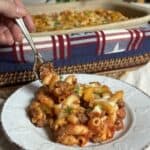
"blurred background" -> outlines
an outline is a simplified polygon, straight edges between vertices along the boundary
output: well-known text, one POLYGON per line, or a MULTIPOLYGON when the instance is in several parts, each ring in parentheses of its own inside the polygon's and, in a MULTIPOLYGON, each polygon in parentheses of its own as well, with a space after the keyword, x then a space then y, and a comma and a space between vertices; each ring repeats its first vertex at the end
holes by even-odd
MULTIPOLYGON (((79 1, 77 0, 23 0, 23 2, 28 4, 29 3, 43 3, 48 2, 52 3, 59 2, 64 2, 75 1, 79 1)), ((111 0, 114 1, 123 1, 132 2, 136 2, 145 3, 150 2, 150 0, 111 0)))

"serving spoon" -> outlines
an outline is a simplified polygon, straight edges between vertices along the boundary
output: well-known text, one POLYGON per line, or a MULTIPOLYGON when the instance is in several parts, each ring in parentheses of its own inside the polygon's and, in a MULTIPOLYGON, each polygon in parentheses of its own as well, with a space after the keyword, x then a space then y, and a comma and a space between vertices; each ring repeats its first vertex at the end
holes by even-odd
POLYGON ((42 56, 37 50, 33 41, 32 37, 31 37, 29 32, 22 18, 17 18, 16 21, 17 24, 20 28, 26 39, 30 45, 32 50, 34 54, 34 60, 33 71, 36 78, 36 79, 40 79, 39 74, 39 70, 42 65, 43 63, 44 65, 44 60, 42 56))

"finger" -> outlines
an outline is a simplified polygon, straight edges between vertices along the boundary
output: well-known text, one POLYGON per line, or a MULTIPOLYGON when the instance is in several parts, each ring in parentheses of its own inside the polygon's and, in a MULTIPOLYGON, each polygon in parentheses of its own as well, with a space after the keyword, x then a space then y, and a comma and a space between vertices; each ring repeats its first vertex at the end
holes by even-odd
MULTIPOLYGON (((34 31, 35 28, 34 25, 33 21, 31 16, 27 13, 27 14, 28 15, 24 16, 24 20, 26 25, 30 32, 34 31)), ((25 8, 23 4, 20 0, 14 0, 17 6, 23 9, 25 9, 25 8)))
POLYGON ((2 33, 0 35, 0 45, 7 45, 7 43, 5 35, 2 33))
POLYGON ((10 31, 9 30, 9 29, 5 31, 4 34, 8 45, 12 45, 14 42, 13 36, 12 35, 10 31))
POLYGON ((15 41, 20 42, 22 41, 23 37, 23 35, 20 29, 12 20, 8 20, 7 23, 7 25, 15 41))
POLYGON ((29 31, 31 32, 35 31, 35 26, 33 22, 32 17, 29 15, 28 15, 24 17, 24 21, 29 31))
POLYGON ((6 45, 4 44, 12 45, 14 42, 13 35, 12 37, 11 33, 8 28, 2 25, 0 27, 0 44, 6 45))
POLYGON ((14 3, 16 2, 5 0, 1 0, 0 3, 0 13, 4 15, 5 16, 12 18, 18 17, 22 17, 26 15, 27 13, 25 9, 21 7, 19 7, 19 6, 14 3))

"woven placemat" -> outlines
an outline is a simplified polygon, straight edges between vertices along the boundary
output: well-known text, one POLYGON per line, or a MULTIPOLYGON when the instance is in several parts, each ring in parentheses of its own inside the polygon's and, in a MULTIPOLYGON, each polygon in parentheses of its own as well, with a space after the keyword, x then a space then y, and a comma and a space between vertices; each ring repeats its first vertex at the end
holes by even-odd
MULTIPOLYGON (((76 65, 70 66, 66 66, 59 68, 59 67, 54 70, 60 74, 81 73, 97 73, 105 75, 106 74, 111 76, 113 74, 113 78, 116 74, 117 78, 120 74, 121 73, 125 71, 123 70, 128 70, 128 69, 140 66, 146 63, 150 60, 150 53, 148 53, 141 55, 137 56, 121 58, 106 60, 97 62, 93 62, 86 64, 76 65), (115 75, 112 72, 112 71, 115 72, 115 75)), ((33 72, 31 71, 23 71, 25 72, 20 72, 6 73, 0 74, 0 86, 14 85, 18 84, 25 83, 35 80, 35 77, 33 72)))

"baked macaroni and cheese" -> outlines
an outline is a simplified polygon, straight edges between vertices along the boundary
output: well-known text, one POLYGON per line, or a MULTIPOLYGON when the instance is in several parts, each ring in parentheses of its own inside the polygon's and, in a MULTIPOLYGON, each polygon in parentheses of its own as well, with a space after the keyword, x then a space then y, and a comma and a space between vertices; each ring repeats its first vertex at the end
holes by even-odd
POLYGON ((63 11, 59 13, 54 13, 50 15, 46 14, 37 15, 33 16, 33 19, 36 27, 36 31, 39 32, 44 32, 48 31, 61 30, 77 28, 84 27, 94 26, 106 24, 127 20, 128 18, 126 17, 121 13, 117 11, 106 10, 102 9, 97 9, 93 10, 89 10, 79 11, 75 10, 73 11, 67 10, 69 11, 63 11))
POLYGON ((124 91, 117 91, 113 93, 109 87, 98 82, 93 82, 86 84, 79 83, 74 75, 70 75, 63 79, 55 72, 53 70, 52 66, 48 66, 44 65, 46 66, 41 67, 40 75, 43 86, 39 88, 33 100, 28 108, 28 112, 32 123, 39 127, 49 127, 54 141, 67 145, 76 145, 83 146, 87 144, 88 142, 101 143, 113 138, 115 133, 123 129, 124 127, 123 119, 124 119, 126 115, 124 97, 124 91))

